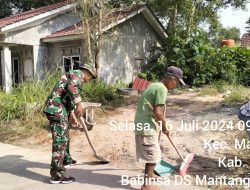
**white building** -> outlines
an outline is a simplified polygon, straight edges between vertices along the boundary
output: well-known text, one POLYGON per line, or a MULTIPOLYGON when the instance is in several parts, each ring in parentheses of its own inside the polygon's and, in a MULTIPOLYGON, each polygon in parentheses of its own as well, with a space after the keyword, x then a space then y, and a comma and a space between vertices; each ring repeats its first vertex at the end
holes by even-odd
MULTIPOLYGON (((82 35, 79 29, 80 18, 75 10, 75 4, 69 1, 65 1, 60 3, 36 9, 8 17, 0 20, 0 47, 1 53, 0 80, 0 84, 5 92, 10 92, 14 84, 26 81, 32 81, 38 75, 42 75, 46 69, 52 70, 60 68, 62 71, 66 71, 70 68, 77 68, 79 64, 84 64, 85 56, 84 43, 82 35)), ((159 56, 157 49, 167 37, 161 24, 151 10, 145 5, 136 5, 126 8, 113 10, 105 18, 103 22, 103 38, 100 53, 100 78, 108 83, 111 83, 119 80, 127 83, 132 81, 143 65, 148 63, 159 56)))

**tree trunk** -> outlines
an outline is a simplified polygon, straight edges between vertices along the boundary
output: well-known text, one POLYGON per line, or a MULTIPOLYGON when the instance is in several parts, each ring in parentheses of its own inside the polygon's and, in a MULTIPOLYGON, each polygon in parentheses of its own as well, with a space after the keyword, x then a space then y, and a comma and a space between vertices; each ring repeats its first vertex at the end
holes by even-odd
POLYGON ((93 60, 92 49, 90 35, 90 31, 88 18, 84 18, 84 19, 85 34, 83 35, 86 35, 86 39, 87 55, 87 61, 89 64, 93 64, 93 60))
POLYGON ((102 23, 103 13, 104 1, 102 0, 76 0, 80 5, 82 9, 82 16, 83 28, 84 48, 86 50, 87 62, 90 64, 94 64, 96 69, 97 79, 99 78, 100 58, 100 52, 102 36, 102 23), (91 19, 91 23, 89 22, 91 19))
MULTIPOLYGON (((178 3, 177 2, 173 2, 175 3, 170 6, 174 8, 170 10, 169 20, 167 28, 167 33, 169 37, 169 38, 176 37, 176 34, 177 30, 176 32, 177 21, 178 5, 178 3)), ((166 12, 166 15, 168 15, 168 12, 166 12)))
POLYGON ((191 4, 189 17, 188 18, 187 25, 187 29, 186 38, 188 38, 193 31, 193 23, 196 10, 196 5, 197 5, 195 1, 193 2, 195 3, 191 3, 194 1, 191 0, 190 4, 191 4))
POLYGON ((173 36, 176 37, 176 22, 178 9, 177 2, 175 2, 173 15, 172 22, 172 26, 173 36))
POLYGON ((100 62, 100 50, 101 46, 102 34, 102 17, 103 11, 102 7, 103 5, 102 1, 100 1, 101 7, 99 11, 98 18, 98 35, 96 43, 96 49, 95 62, 95 66, 97 75, 97 79, 99 78, 99 74, 100 62))

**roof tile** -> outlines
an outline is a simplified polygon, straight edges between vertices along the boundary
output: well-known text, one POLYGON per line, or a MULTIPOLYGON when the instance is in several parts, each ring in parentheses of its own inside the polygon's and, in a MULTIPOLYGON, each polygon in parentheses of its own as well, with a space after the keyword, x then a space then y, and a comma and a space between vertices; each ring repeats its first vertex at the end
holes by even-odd
POLYGON ((72 1, 71 0, 68 0, 55 4, 43 7, 42 7, 28 11, 19 14, 13 15, 11 16, 6 18, 0 19, 0 28, 4 27, 6 26, 17 22, 23 20, 36 16, 49 11, 59 8, 72 3, 72 1))
POLYGON ((247 33, 243 34, 243 35, 241 39, 241 46, 250 46, 250 33, 247 33))

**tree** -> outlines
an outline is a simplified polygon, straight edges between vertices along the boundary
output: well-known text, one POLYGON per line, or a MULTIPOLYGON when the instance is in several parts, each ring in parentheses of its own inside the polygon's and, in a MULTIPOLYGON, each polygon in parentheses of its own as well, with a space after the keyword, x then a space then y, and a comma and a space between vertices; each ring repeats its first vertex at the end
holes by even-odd
POLYGON ((86 60, 89 64, 91 64, 95 65, 97 76, 97 80, 99 77, 99 59, 100 49, 102 38, 102 20, 104 13, 106 13, 105 7, 104 0, 75 0, 76 4, 77 3, 80 8, 78 11, 80 14, 82 24, 82 28, 81 28, 83 36, 84 44, 83 42, 84 49, 88 50, 87 51, 86 60))
POLYGON ((239 42, 240 40, 240 29, 236 27, 230 27, 232 28, 227 27, 229 28, 221 28, 221 30, 219 32, 219 39, 220 41, 224 39, 233 39, 236 41, 234 42, 239 42))
POLYGON ((0 1, 0 11, 1 9, 0 14, 0 18, 4 18, 12 14, 12 8, 11 4, 6 1, 8 0, 4 0, 0 1))
POLYGON ((45 0, 47 1, 41 0, 1 0, 0 3, 0 7, 1 11, 0 14, 0 18, 4 18, 9 16, 15 13, 18 13, 30 10, 33 8, 36 8, 44 6, 53 4, 64 1, 65 0, 45 0))
POLYGON ((220 24, 218 14, 218 10, 225 7, 229 6, 233 6, 234 8, 238 8, 245 9, 248 1, 244 0, 227 0, 222 1, 212 0, 154 0, 148 2, 151 3, 150 7, 152 7, 161 18, 169 19, 167 30, 169 36, 175 36, 177 31, 180 36, 180 34, 185 38, 189 37, 191 33, 195 32, 199 28, 202 23, 206 23, 210 25, 209 30, 214 31, 220 29, 220 24))
POLYGON ((236 27, 229 27, 225 28, 220 24, 219 23, 218 28, 216 31, 212 31, 206 32, 206 35, 209 42, 215 46, 220 46, 221 41, 227 39, 232 39, 237 43, 241 42, 240 41, 240 29, 236 27))
MULTIPOLYGON (((200 26, 203 22, 209 24, 209 30, 217 33, 220 28, 220 24, 218 14, 218 10, 226 7, 231 6, 238 9, 246 9, 246 4, 250 1, 246 0, 225 0, 221 1, 215 0, 146 0, 142 2, 144 2, 150 5, 150 6, 157 15, 159 17, 167 24, 167 33, 169 37, 173 36, 174 37, 177 35, 187 39, 190 35, 201 28, 200 26)), ((121 1, 119 0, 109 0, 109 3, 117 7, 121 1)), ((126 0, 121 2, 126 5, 130 4, 134 2, 138 2, 138 0, 126 0)))
POLYGON ((47 1, 41 0, 11 0, 13 4, 14 8, 15 8, 19 11, 17 12, 22 12, 30 10, 33 8, 36 8, 49 5, 64 1, 65 0, 45 0, 47 1))
POLYGON ((246 28, 248 33, 250 33, 250 16, 246 23, 248 26, 246 28))

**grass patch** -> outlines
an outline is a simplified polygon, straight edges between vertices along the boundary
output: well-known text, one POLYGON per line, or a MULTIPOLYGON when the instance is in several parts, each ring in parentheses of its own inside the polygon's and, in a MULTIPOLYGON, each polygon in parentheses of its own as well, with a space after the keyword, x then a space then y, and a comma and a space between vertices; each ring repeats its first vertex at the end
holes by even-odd
POLYGON ((98 81, 94 80, 84 85, 82 93, 82 97, 84 101, 93 102, 97 102, 107 106, 112 106, 116 107, 122 105, 124 102, 124 98, 116 92, 118 88, 123 86, 124 87, 125 85, 118 83, 111 85, 109 85, 101 81, 98 81))
POLYGON ((210 85, 207 85, 202 88, 200 92, 200 95, 212 95, 225 94, 224 97, 224 103, 230 104, 233 103, 239 103, 248 101, 250 97, 250 88, 241 85, 235 84, 229 84, 225 82, 221 81, 217 82, 216 82, 210 85))
POLYGON ((229 90, 236 85, 231 85, 226 82, 222 81, 217 81, 219 82, 215 82, 210 85, 206 85, 201 88, 200 95, 218 95, 216 94, 224 93, 229 90))
POLYGON ((250 88, 248 88, 241 86, 234 86, 232 89, 230 94, 226 95, 225 94, 224 101, 224 102, 228 104, 237 103, 241 103, 249 101, 250 97, 250 88))
MULTIPOLYGON (((54 73, 50 74, 48 72, 43 80, 37 80, 32 83, 23 83, 16 86, 10 94, 7 94, 3 92, 0 92, 0 124, 12 122, 10 121, 14 120, 27 121, 25 125, 43 126, 43 120, 37 120, 40 118, 44 117, 43 112, 44 104, 47 98, 51 92, 61 75, 60 73, 54 73)), ((81 96, 84 101, 94 102, 98 102, 104 105, 117 107, 124 103, 124 98, 116 92, 118 87, 119 87, 123 84, 108 85, 101 81, 91 81, 90 83, 84 84, 81 96)))
POLYGON ((42 114, 44 102, 51 91, 55 83, 59 77, 59 73, 54 73, 52 74, 47 74, 43 80, 37 80, 32 83, 24 83, 20 84, 13 88, 13 91, 9 94, 3 93, 5 92, 0 92, 0 119, 1 123, 7 123, 14 119, 26 120, 30 118, 35 118, 32 116, 42 114))

